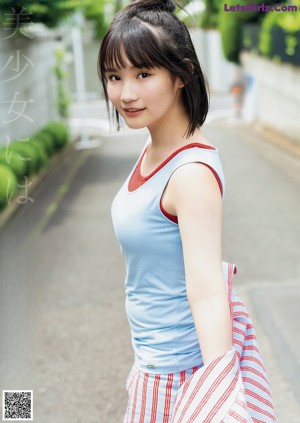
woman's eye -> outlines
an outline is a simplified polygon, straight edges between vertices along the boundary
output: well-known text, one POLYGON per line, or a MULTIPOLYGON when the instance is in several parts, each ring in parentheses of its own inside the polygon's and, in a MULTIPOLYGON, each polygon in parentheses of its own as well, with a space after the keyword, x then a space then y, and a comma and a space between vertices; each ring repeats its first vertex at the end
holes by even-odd
POLYGON ((120 77, 116 75, 112 75, 108 76, 108 78, 109 80, 114 82, 115 81, 121 80, 120 79, 120 77))
POLYGON ((149 75, 149 73, 145 72, 140 73, 138 76, 140 79, 144 79, 148 77, 149 75))

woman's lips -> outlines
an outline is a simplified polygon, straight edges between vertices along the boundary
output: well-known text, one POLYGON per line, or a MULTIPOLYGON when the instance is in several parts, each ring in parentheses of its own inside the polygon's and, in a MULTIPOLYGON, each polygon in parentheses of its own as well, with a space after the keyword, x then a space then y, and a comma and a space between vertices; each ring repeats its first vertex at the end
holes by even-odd
POLYGON ((146 109, 144 108, 123 108, 123 110, 126 115, 126 116, 130 117, 134 117, 139 115, 146 109))

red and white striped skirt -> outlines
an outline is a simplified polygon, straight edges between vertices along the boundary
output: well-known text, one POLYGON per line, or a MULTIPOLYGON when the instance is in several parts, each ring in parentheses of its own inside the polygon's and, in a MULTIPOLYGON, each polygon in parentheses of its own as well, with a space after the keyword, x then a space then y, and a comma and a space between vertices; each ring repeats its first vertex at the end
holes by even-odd
POLYGON ((232 278, 235 271, 235 266, 229 263, 224 263, 230 305, 233 325, 233 346, 227 353, 205 365, 201 363, 196 367, 176 373, 168 374, 158 374, 146 373, 133 366, 127 379, 128 403, 124 423, 274 423, 276 420, 267 376, 258 345, 254 329, 247 310, 241 302, 232 288, 232 278))
POLYGON ((195 367, 178 373, 164 374, 151 374, 140 371, 134 364, 127 379, 126 387, 128 392, 128 405, 124 421, 124 423, 170 423, 176 396, 179 389, 189 377, 197 371, 199 367, 195 367))

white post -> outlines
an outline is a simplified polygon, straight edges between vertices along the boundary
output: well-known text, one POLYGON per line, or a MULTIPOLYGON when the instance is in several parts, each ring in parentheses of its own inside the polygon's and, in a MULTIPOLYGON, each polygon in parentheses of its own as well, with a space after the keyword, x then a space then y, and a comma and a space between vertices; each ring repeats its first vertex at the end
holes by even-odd
POLYGON ((81 133, 80 141, 75 148, 79 149, 86 148, 90 148, 99 145, 99 142, 96 143, 90 140, 88 136, 87 125, 87 102, 85 81, 84 60, 83 50, 82 33, 82 27, 85 20, 80 12, 75 15, 75 24, 72 29, 72 37, 74 57, 77 100, 79 104, 81 120, 80 135, 81 133))

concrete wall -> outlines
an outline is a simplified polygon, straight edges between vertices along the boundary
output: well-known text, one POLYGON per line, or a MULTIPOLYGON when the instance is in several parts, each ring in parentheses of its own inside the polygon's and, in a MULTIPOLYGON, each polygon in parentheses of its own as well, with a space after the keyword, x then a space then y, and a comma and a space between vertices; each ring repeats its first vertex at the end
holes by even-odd
MULTIPOLYGON (((103 98, 102 87, 98 76, 97 67, 97 60, 101 41, 94 38, 94 33, 90 22, 86 22, 82 30, 83 58, 86 93, 86 97, 91 100, 103 98)), ((68 69, 67 67, 69 81, 70 93, 72 97, 76 102, 77 98, 77 91, 75 74, 74 51, 73 53, 72 39, 70 39, 67 45, 68 59, 68 69)))
POLYGON ((19 138, 26 138, 32 134, 51 120, 58 118, 56 79, 53 72, 53 68, 55 61, 55 56, 54 52, 60 43, 56 40, 57 34, 55 31, 50 31, 44 28, 39 28, 37 34, 31 39, 21 34, 17 37, 16 35, 10 38, 6 39, 7 35, 0 31, 0 125, 0 145, 6 144, 8 139, 13 140, 19 138))
POLYGON ((226 61, 223 54, 220 35, 217 30, 213 30, 191 29, 191 37, 203 71, 209 83, 210 89, 213 92, 228 92, 235 79, 236 66, 226 61))
POLYGON ((289 64, 277 64, 267 59, 248 53, 242 53, 241 58, 245 71, 253 80, 253 86, 255 90, 255 101, 253 101, 253 108, 252 119, 264 126, 269 127, 279 132, 300 144, 300 68, 289 64))

